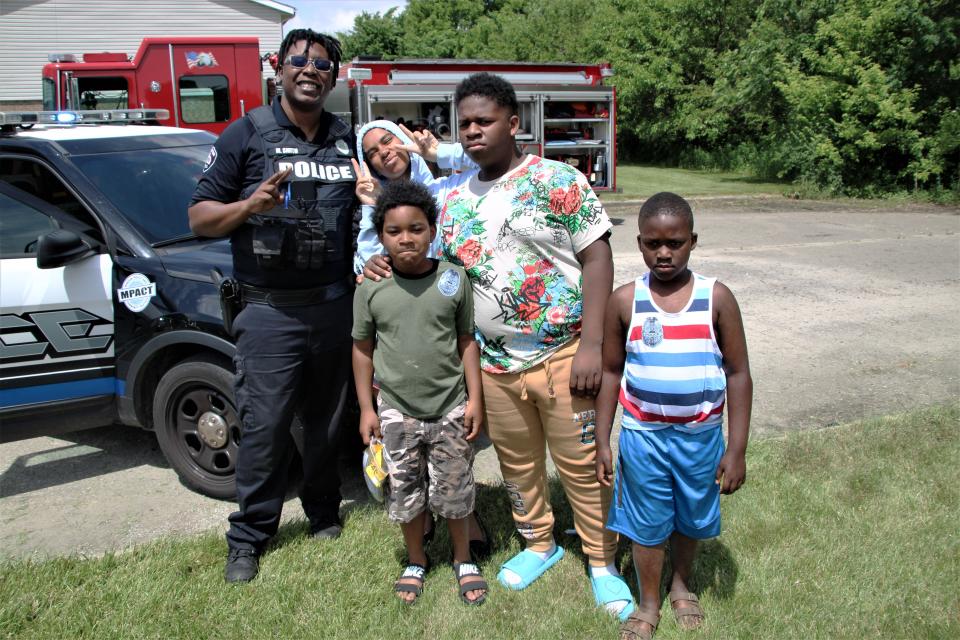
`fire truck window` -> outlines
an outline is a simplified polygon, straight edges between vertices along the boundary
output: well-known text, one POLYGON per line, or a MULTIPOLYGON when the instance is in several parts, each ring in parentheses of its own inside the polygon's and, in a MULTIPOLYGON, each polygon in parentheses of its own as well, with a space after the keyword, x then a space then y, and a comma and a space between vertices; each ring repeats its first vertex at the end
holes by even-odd
POLYGON ((126 78, 121 77, 84 77, 76 79, 79 99, 79 108, 88 110, 101 109, 127 109, 129 105, 128 100, 128 86, 126 78))
POLYGON ((51 111, 57 110, 56 99, 56 86, 53 80, 49 78, 42 78, 42 110, 51 111))
POLYGON ((199 123, 224 122, 230 120, 230 108, 229 85, 226 75, 208 75, 198 76, 180 77, 178 84, 182 118, 185 123, 199 123))

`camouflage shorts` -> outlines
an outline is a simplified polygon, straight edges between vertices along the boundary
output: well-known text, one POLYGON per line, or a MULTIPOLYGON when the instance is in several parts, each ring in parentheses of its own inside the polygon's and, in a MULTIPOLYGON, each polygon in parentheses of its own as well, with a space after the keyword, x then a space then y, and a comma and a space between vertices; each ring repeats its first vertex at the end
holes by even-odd
POLYGON ((395 522, 408 522, 423 511, 429 501, 430 510, 442 517, 454 519, 464 518, 474 510, 475 488, 472 467, 474 454, 470 443, 465 439, 464 416, 465 404, 458 405, 444 417, 434 420, 422 420, 406 416, 385 402, 381 396, 378 407, 390 481, 390 489, 386 497, 389 519, 395 522))

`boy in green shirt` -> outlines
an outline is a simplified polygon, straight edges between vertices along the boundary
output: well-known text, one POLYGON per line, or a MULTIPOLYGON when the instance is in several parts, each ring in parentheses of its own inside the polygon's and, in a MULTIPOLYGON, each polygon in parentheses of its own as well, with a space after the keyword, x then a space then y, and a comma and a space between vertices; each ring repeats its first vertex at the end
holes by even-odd
POLYGON ((447 519, 454 550, 454 568, 462 601, 475 606, 485 601, 487 585, 470 556, 467 517, 474 509, 473 451, 470 443, 479 433, 484 413, 478 347, 474 339, 473 292, 463 268, 426 257, 436 233, 437 207, 431 194, 419 184, 403 181, 386 185, 374 211, 374 224, 393 265, 393 278, 363 281, 354 297, 353 364, 357 394, 361 410, 360 431, 365 443, 375 436, 383 441, 390 481, 387 503, 389 519, 400 523, 408 553, 408 565, 394 586, 398 597, 410 604, 421 594, 428 563, 423 544, 423 511, 428 505, 433 512, 447 519), (372 386, 374 369, 380 384, 378 407, 374 407, 372 386))

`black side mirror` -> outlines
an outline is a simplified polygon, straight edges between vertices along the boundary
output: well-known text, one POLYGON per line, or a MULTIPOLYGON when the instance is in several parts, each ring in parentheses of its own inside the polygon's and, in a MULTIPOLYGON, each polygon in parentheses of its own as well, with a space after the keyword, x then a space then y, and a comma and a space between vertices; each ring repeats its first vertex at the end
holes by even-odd
POLYGON ((60 267, 76 262, 96 253, 94 249, 75 232, 64 229, 57 229, 39 237, 37 243, 37 264, 40 269, 48 269, 60 267))

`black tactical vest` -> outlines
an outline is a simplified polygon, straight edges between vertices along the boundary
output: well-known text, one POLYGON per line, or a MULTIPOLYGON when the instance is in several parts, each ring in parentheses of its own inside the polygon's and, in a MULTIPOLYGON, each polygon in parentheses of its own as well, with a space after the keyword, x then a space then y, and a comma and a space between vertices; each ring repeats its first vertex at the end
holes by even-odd
MULTIPOLYGON (((258 107, 247 114, 256 131, 249 144, 260 144, 264 158, 263 181, 289 165, 293 170, 281 188, 285 195, 284 204, 269 211, 252 216, 232 237, 236 274, 241 281, 259 286, 285 289, 314 287, 346 278, 352 271, 352 223, 356 202, 354 194, 356 180, 352 166, 350 128, 341 119, 333 118, 326 142, 322 146, 305 142, 277 123, 271 107, 258 107)), ((256 182, 242 190, 241 198, 248 198, 260 184, 256 182)))

